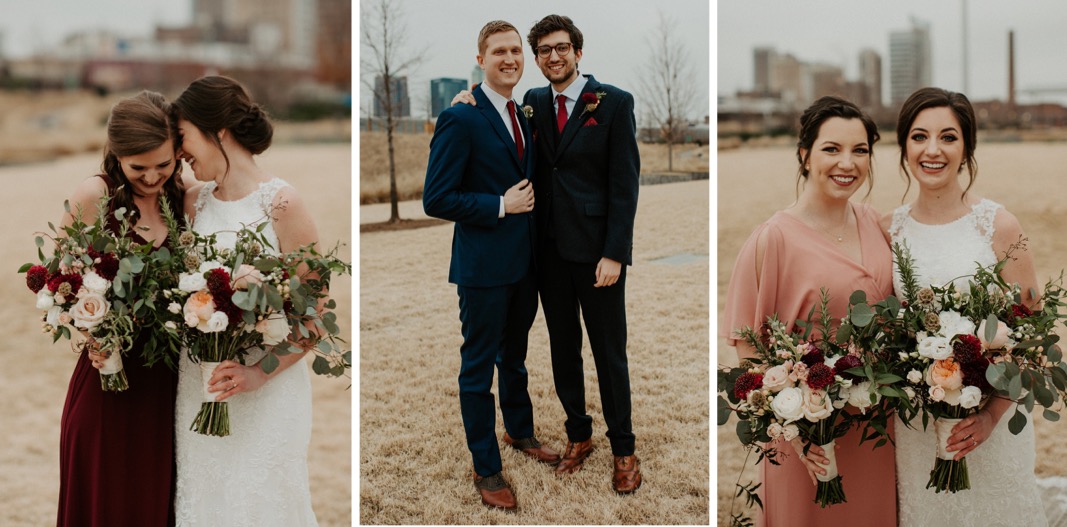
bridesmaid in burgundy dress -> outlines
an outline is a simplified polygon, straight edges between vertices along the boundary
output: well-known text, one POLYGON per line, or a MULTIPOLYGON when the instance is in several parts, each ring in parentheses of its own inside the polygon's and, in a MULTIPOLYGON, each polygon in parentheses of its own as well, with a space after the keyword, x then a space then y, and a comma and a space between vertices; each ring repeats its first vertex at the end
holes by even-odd
MULTIPOLYGON (((148 333, 141 333, 122 359, 130 388, 121 392, 102 392, 98 368, 104 355, 82 351, 71 378, 61 420, 60 457, 61 480, 57 523, 58 527, 84 526, 105 527, 173 525, 174 461, 174 415, 177 373, 159 361, 148 367, 140 354, 148 333)), ((175 157, 177 132, 169 115, 169 105, 160 94, 146 91, 113 106, 107 125, 108 141, 104 151, 103 174, 83 180, 70 199, 71 210, 89 223, 96 217, 99 200, 103 195, 114 196, 108 205, 111 210, 121 207, 137 211, 134 240, 159 247, 166 243, 167 231, 161 212, 160 196, 166 196, 177 219, 182 217, 183 190, 181 182, 181 161, 175 157)), ((65 213, 62 224, 70 225, 74 218, 65 213)))
MULTIPOLYGON (((754 351, 732 334, 744 326, 757 327, 774 313, 785 323, 804 318, 820 301, 820 288, 826 287, 831 298, 828 308, 834 321, 846 315, 849 295, 861 288, 873 302, 892 294, 891 251, 879 225, 880 215, 869 205, 852 203, 850 199, 870 178, 872 148, 879 137, 875 123, 851 102, 835 97, 822 97, 803 113, 797 153, 804 185, 795 203, 758 227, 741 250, 733 270, 725 306, 721 335, 737 348, 739 359, 754 356, 754 351)), ((861 432, 855 428, 837 441, 836 457, 848 502, 821 508, 815 502, 815 471, 825 475, 824 451, 814 444, 806 457, 802 455, 803 442, 796 438, 790 445, 775 445, 785 456, 780 465, 761 462, 763 514, 757 525, 774 526, 854 525, 895 527, 897 523, 894 451, 891 445, 872 450, 873 441, 860 445, 861 432)))

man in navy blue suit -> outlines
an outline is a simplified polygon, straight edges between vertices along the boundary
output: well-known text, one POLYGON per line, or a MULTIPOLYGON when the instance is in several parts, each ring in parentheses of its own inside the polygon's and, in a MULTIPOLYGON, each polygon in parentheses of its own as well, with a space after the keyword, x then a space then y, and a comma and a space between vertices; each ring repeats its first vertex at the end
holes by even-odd
POLYGON ((538 309, 534 260, 535 237, 532 135, 523 112, 512 99, 512 90, 521 78, 524 62, 521 36, 513 25, 500 20, 487 23, 479 33, 477 62, 485 72, 485 81, 472 91, 478 106, 458 105, 441 113, 432 139, 423 196, 426 214, 455 222, 449 278, 457 286, 463 339, 459 383, 460 404, 467 444, 473 459, 475 484, 485 505, 509 510, 517 507, 514 495, 504 476, 495 431, 495 405, 491 388, 495 366, 498 373, 498 388, 507 444, 542 463, 559 464, 559 454, 541 445, 534 435, 533 410, 527 388, 528 380, 526 364, 528 333, 538 309))
POLYGON ((613 457, 612 489, 621 494, 634 492, 642 483, 631 420, 631 397, 626 346, 625 285, 626 267, 632 263, 633 228, 637 206, 640 166, 632 95, 613 86, 599 83, 592 75, 579 75, 578 63, 582 57, 583 35, 568 16, 548 15, 532 27, 526 39, 535 52, 537 65, 551 85, 527 91, 523 104, 532 107, 537 163, 538 285, 549 333, 555 389, 566 413, 567 448, 555 472, 563 475, 579 471, 592 449, 592 419, 586 412, 580 315, 584 320, 597 373, 602 408, 613 457))

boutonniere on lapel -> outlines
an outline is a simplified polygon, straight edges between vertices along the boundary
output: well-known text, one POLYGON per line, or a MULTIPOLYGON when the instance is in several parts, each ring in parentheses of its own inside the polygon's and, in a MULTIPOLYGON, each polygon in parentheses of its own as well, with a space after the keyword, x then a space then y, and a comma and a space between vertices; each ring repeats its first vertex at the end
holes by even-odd
POLYGON ((532 119, 534 112, 533 107, 529 105, 524 105, 522 108, 523 113, 527 119, 532 119))
MULTIPOLYGON (((598 107, 602 98, 606 95, 606 92, 601 91, 595 93, 587 92, 581 94, 581 100, 585 105, 580 118, 595 111, 598 107)), ((582 125, 584 126, 594 126, 598 124, 594 118, 589 118, 591 119, 582 125)))

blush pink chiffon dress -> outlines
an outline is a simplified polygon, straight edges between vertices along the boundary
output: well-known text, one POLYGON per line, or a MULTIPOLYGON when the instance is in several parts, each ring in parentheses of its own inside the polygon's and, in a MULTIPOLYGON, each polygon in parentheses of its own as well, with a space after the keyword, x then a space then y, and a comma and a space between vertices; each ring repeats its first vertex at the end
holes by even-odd
MULTIPOLYGON (((826 288, 830 296, 829 313, 834 320, 846 315, 849 295, 855 290, 864 290, 870 302, 881 300, 893 292, 891 251, 879 225, 879 214, 867 205, 850 204, 857 220, 863 264, 850 259, 833 241, 788 213, 778 212, 754 231, 738 255, 730 281, 720 333, 732 346, 737 343, 732 332, 746 326, 756 327, 774 313, 783 323, 806 317, 811 309, 820 305, 820 288, 826 288), (761 232, 766 234, 767 244, 760 274, 756 273, 756 241, 761 232)), ((831 525, 897 526, 897 512, 894 450, 891 443, 875 449, 873 440, 860 445, 861 431, 854 429, 837 440, 837 461, 847 502, 823 508, 814 502, 815 487, 794 449, 784 441, 776 446, 785 454, 777 466, 764 461, 758 465, 762 484, 760 492, 764 507, 762 515, 757 515, 756 524, 769 527, 831 525)), ((731 444, 719 448, 737 448, 731 444)))

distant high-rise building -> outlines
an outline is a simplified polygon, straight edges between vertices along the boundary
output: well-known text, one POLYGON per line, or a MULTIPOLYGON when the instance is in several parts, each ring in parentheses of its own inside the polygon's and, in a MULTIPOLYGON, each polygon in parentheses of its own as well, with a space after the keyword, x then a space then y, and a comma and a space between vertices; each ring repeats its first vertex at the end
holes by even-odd
POLYGON ((193 0, 193 25, 200 27, 208 41, 223 41, 247 44, 259 56, 294 65, 311 68, 315 63, 316 37, 318 23, 317 14, 318 2, 302 0, 193 0))
POLYGON ((472 85, 480 83, 484 81, 484 71, 476 64, 473 68, 470 76, 471 84, 472 85))
POLYGON ((845 81, 842 68, 827 64, 811 64, 806 68, 808 77, 811 85, 809 94, 806 98, 807 102, 811 102, 820 97, 829 95, 846 96, 845 81))
POLYGON ((437 78, 430 81, 431 117, 436 118, 443 111, 450 106, 452 100, 459 92, 468 88, 465 80, 457 78, 437 78))
POLYGON ((890 32, 890 75, 891 101, 894 106, 899 106, 917 89, 931 85, 932 79, 932 55, 929 25, 913 18, 911 19, 912 29, 890 32))
MULTIPOLYGON (((407 83, 407 77, 392 77, 391 96, 394 117, 410 117, 410 101, 407 83)), ((386 117, 385 105, 381 103, 385 93, 385 85, 382 76, 377 76, 375 80, 375 87, 373 100, 374 108, 374 116, 382 118, 386 117)))
POLYGON ((761 94, 767 94, 771 92, 774 61, 776 57, 776 53, 773 48, 763 47, 754 48, 754 92, 761 94))
POLYGON ((805 82, 804 64, 791 54, 777 55, 773 57, 770 79, 770 92, 778 93, 781 101, 788 107, 795 108, 802 108, 810 104, 810 84, 805 82))
POLYGON ((882 108, 882 80, 881 57, 874 49, 865 49, 860 52, 859 59, 859 82, 861 86, 859 97, 855 102, 863 108, 869 111, 876 111, 882 108))

